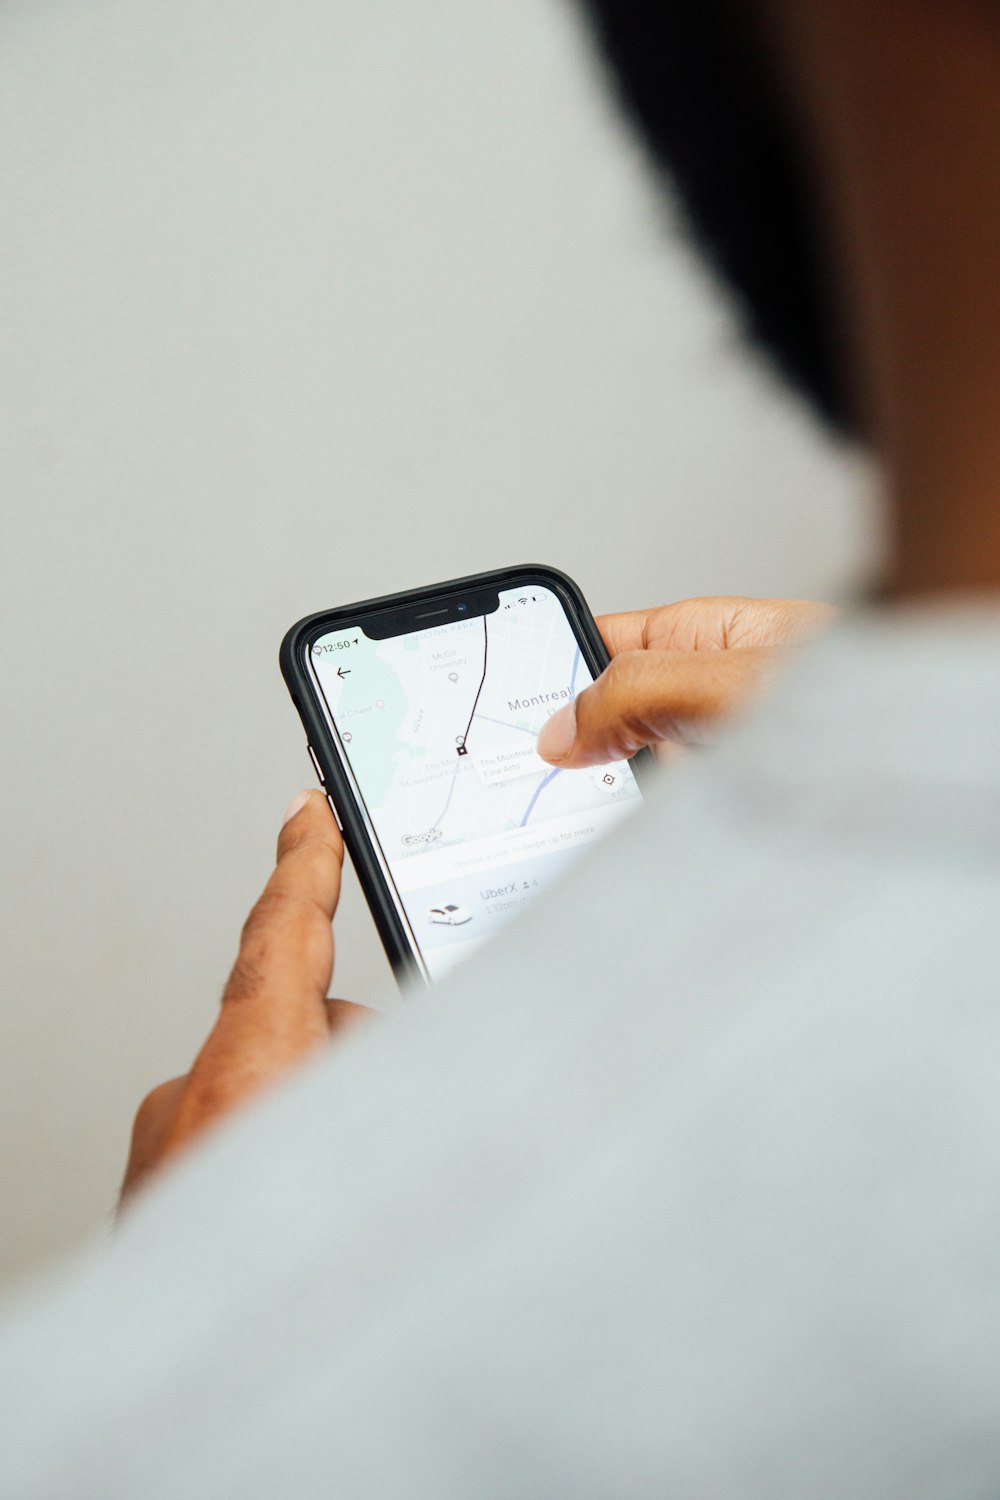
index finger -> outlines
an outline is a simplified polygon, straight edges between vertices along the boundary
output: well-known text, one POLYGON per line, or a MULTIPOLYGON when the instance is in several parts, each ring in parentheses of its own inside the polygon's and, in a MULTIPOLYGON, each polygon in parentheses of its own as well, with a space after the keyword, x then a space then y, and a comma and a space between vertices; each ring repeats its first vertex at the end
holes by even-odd
POLYGON ((735 595, 687 598, 655 607, 602 616, 597 622, 611 655, 616 656, 628 651, 656 649, 686 651, 724 648, 730 644, 728 633, 730 626, 749 602, 735 595))
POLYGON ((596 623, 609 652, 613 657, 626 651, 645 649, 646 641, 646 625, 652 610, 638 610, 603 615, 596 617, 596 623))

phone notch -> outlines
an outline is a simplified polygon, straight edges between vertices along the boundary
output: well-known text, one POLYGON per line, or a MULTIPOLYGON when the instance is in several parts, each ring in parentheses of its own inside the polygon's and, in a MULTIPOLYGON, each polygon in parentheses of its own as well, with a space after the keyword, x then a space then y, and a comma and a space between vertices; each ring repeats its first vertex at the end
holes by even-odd
POLYGON ((499 611, 500 601, 498 588, 468 590, 449 598, 440 596, 417 601, 407 607, 381 611, 360 621, 361 628, 368 638, 380 641, 434 627, 485 616, 499 611))

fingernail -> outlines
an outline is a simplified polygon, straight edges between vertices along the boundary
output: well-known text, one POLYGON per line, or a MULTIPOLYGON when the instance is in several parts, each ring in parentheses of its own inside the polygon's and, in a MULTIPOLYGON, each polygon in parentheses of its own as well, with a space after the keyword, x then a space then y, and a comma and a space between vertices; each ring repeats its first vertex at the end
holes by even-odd
POLYGON ((292 801, 287 808, 282 821, 282 826, 286 825, 305 806, 311 795, 310 791, 306 790, 300 792, 292 801))
POLYGON ((576 737, 576 704, 574 700, 560 709, 545 722, 538 737, 537 748, 539 755, 550 761, 557 761, 565 758, 570 752, 576 737))

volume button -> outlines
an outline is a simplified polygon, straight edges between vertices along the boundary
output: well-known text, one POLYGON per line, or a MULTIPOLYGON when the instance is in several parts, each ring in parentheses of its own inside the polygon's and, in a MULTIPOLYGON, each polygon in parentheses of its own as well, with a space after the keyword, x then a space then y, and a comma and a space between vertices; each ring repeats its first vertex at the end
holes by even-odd
POLYGON ((312 762, 317 776, 321 785, 325 785, 325 779, 316 754, 311 744, 307 744, 308 753, 312 762))
POLYGON ((327 793, 327 799, 334 816, 338 829, 343 834, 343 825, 340 819, 337 809, 331 796, 327 793))

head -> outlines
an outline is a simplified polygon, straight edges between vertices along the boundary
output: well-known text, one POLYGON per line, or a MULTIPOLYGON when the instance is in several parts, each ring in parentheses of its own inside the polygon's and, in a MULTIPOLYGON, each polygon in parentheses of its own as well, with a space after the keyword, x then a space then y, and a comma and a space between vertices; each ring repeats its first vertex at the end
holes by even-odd
POLYGON ((883 461, 895 550, 887 586, 904 592, 1000 586, 1000 0, 582 0, 628 113, 678 192, 696 240, 735 295, 751 336, 832 423, 868 439, 883 461))
POLYGON ((693 238, 734 294, 748 334, 836 428, 849 425, 849 404, 836 323, 828 294, 829 274, 809 187, 809 168, 801 131, 796 128, 770 35, 744 0, 583 0, 624 108, 643 138, 657 167, 677 190, 693 238))

